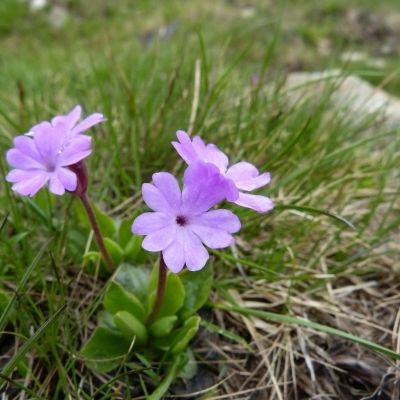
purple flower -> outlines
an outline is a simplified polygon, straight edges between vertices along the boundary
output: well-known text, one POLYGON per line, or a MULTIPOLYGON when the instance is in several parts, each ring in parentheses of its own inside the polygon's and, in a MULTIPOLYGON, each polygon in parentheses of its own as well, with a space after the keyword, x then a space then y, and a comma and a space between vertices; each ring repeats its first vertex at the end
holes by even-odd
POLYGON ((270 172, 260 174, 254 165, 244 161, 237 163, 228 168, 229 160, 227 156, 213 144, 205 144, 199 136, 195 136, 192 141, 185 131, 177 131, 177 137, 180 142, 171 142, 179 154, 188 165, 201 161, 215 165, 223 176, 228 181, 235 187, 238 192, 235 199, 233 195, 226 199, 238 205, 253 209, 259 212, 265 212, 269 211, 274 207, 274 203, 268 197, 246 193, 262 187, 268 184, 271 179, 270 172))
POLYGON ((196 271, 204 267, 209 257, 208 252, 204 245, 214 249, 228 247, 234 240, 231 234, 240 230, 240 220, 230 211, 222 209, 208 211, 214 206, 228 196, 232 188, 215 167, 202 163, 195 163, 186 170, 185 177, 196 181, 196 185, 188 184, 184 185, 182 193, 175 177, 169 173, 163 172, 153 174, 152 184, 146 183, 142 186, 142 193, 144 201, 155 212, 147 212, 136 218, 132 226, 132 233, 146 236, 142 244, 143 248, 149 251, 156 252, 161 251, 166 265, 173 272, 177 273, 186 265, 189 270, 196 271))
POLYGON ((80 106, 76 106, 68 115, 54 117, 50 123, 46 121, 34 126, 27 135, 17 136, 14 140, 14 147, 8 151, 6 157, 8 162, 13 168, 6 176, 7 181, 13 183, 12 189, 19 194, 27 196, 33 196, 44 186, 49 182, 49 191, 57 195, 62 195, 66 190, 72 192, 77 189, 77 175, 68 168, 90 155, 91 151, 91 137, 82 134, 83 131, 104 120, 101 114, 93 114, 77 124, 81 111, 80 106))
MULTIPOLYGON (((72 138, 76 135, 82 133, 97 124, 105 121, 103 114, 99 113, 94 113, 90 115, 78 123, 81 116, 82 110, 81 105, 77 105, 66 115, 60 115, 53 118, 50 122, 53 127, 57 126, 59 124, 63 124, 68 131, 68 136, 72 138)), ((35 131, 42 124, 39 124, 32 127, 28 133, 29 136, 33 136, 35 131)))

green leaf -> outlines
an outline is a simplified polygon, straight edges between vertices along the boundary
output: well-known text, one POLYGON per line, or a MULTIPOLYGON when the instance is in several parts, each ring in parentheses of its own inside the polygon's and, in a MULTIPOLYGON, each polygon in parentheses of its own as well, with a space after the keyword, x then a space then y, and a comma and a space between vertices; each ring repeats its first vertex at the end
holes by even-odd
POLYGON ((149 330, 151 335, 155 337, 160 337, 168 335, 172 330, 174 326, 178 319, 178 317, 174 315, 172 316, 164 317, 156 321, 150 326, 149 330))
POLYGON ((145 309, 143 305, 133 293, 129 292, 117 282, 111 281, 107 289, 104 299, 104 305, 107 311, 114 315, 115 314, 120 311, 126 311, 130 313, 134 316, 141 321, 144 321, 145 315, 145 309))
POLYGON ((125 259, 135 263, 144 263, 148 258, 148 252, 144 251, 141 246, 143 241, 143 237, 137 236, 131 236, 130 240, 129 241, 126 245, 124 249, 124 253, 125 259))
POLYGON ((234 312, 247 316, 253 316, 280 323, 302 326, 346 339, 380 353, 388 356, 396 360, 400 360, 400 354, 386 347, 362 338, 338 329, 327 326, 304 319, 292 316, 285 315, 259 310, 245 308, 234 306, 216 305, 215 307, 222 310, 234 312))
POLYGON ((132 293, 139 299, 142 304, 147 305, 149 281, 150 277, 150 272, 149 268, 145 267, 135 267, 131 265, 127 264, 122 264, 117 270, 114 275, 113 280, 117 282, 123 286, 128 292, 132 293))
POLYGON ((200 322, 201 320, 199 316, 193 316, 185 322, 178 335, 174 341, 171 347, 171 352, 175 354, 179 353, 185 350, 188 345, 190 341, 196 334, 199 328, 200 322))
POLYGON ((123 260, 124 256, 124 254, 122 248, 116 242, 111 239, 107 237, 104 240, 105 246, 113 261, 115 265, 120 265, 123 260))
POLYGON ((179 275, 185 289, 185 296, 184 303, 179 313, 180 320, 185 321, 202 307, 207 300, 211 291, 213 279, 212 270, 211 266, 207 266, 200 271, 194 272, 186 270, 179 275))
POLYGON ((147 329, 140 321, 127 311, 121 311, 113 316, 113 320, 115 324, 122 333, 126 339, 130 341, 135 340, 135 345, 139 346, 143 346, 147 341, 147 329))
POLYGON ((89 340, 84 346, 80 353, 90 367, 100 372, 107 372, 118 366, 127 354, 132 343, 124 337, 121 333, 115 330, 102 326, 96 328, 89 340))
POLYGON ((133 220, 124 219, 120 224, 118 230, 118 242, 122 248, 126 248, 131 239, 135 237, 140 237, 138 236, 133 236, 131 228, 133 220))
MULTIPOLYGON (((166 316, 170 316, 175 314, 182 306, 184 302, 185 294, 185 290, 183 285, 178 275, 168 272, 166 283, 165 291, 163 301, 160 310, 157 315, 155 319, 159 319, 166 316)), ((151 294, 149 300, 149 310, 151 310, 156 298, 156 290, 151 291, 151 294)), ((150 282, 150 287, 154 286, 154 284, 150 282)))

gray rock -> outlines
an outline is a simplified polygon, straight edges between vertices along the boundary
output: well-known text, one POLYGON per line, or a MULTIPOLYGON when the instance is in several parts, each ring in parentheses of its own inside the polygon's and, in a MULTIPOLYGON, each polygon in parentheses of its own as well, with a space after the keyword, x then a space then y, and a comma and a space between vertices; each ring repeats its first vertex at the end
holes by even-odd
POLYGON ((297 72, 289 74, 287 78, 285 87, 287 94, 288 101, 293 105, 298 102, 307 101, 320 101, 327 95, 329 95, 329 101, 336 110, 342 111, 344 116, 348 115, 349 119, 356 122, 371 116, 376 116, 377 121, 381 122, 386 126, 390 128, 397 127, 400 122, 400 100, 396 97, 360 78, 353 75, 345 75, 344 71, 336 70, 327 70, 320 72, 297 72))

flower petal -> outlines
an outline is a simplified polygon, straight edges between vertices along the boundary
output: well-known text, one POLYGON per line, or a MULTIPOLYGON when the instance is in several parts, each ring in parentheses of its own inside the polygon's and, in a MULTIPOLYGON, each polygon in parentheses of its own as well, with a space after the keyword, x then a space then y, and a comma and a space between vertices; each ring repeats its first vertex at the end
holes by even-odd
POLYGON ((173 147, 175 148, 178 153, 182 158, 188 165, 199 160, 199 158, 194 149, 190 138, 186 132, 180 130, 176 132, 179 142, 172 142, 173 147))
POLYGON ((20 152, 41 163, 41 157, 37 150, 33 139, 30 137, 23 135, 14 138, 13 143, 16 149, 20 151, 20 152))
POLYGON ((173 272, 173 273, 177 273, 181 271, 184 266, 185 262, 185 255, 182 241, 174 240, 168 247, 162 251, 162 255, 165 263, 169 270, 173 272))
POLYGON ((274 204, 271 199, 265 196, 247 194, 239 192, 239 199, 234 203, 244 207, 250 208, 262 213, 272 210, 274 208, 274 204))
POLYGON ((172 142, 172 144, 178 153, 188 165, 200 161, 213 164, 223 173, 225 172, 229 162, 229 160, 227 156, 213 144, 205 144, 203 140, 198 136, 195 136, 192 141, 185 131, 177 131, 176 134, 179 142, 172 142))
POLYGON ((270 182, 271 178, 270 174, 268 172, 260 175, 258 169, 253 165, 247 162, 240 162, 233 165, 227 170, 226 176, 233 180, 237 188, 242 190, 251 191, 264 186, 270 182))
POLYGON ((38 175, 38 170, 30 170, 12 169, 6 176, 6 181, 13 183, 15 183, 26 180, 29 180, 38 175))
POLYGON ((240 219, 232 212, 228 210, 222 209, 212 210, 197 216, 191 217, 191 224, 197 225, 201 225, 207 227, 219 229, 231 233, 235 233, 239 231, 241 227, 240 219))
POLYGON ((173 222, 170 216, 163 213, 157 212, 148 212, 142 214, 135 219, 132 226, 132 233, 139 235, 147 235, 156 231, 160 230, 169 225, 173 222))
POLYGON ((74 164, 80 161, 85 158, 91 154, 91 137, 86 135, 78 135, 73 137, 68 145, 62 150, 58 157, 58 165, 62 166, 66 166, 74 164))
POLYGON ((44 121, 37 124, 30 128, 29 132, 26 134, 24 135, 27 135, 31 137, 34 137, 35 134, 43 129, 44 129, 48 128, 49 124, 51 127, 51 125, 48 121, 44 121))
POLYGON ((29 156, 23 153, 17 149, 13 148, 8 150, 6 154, 6 158, 8 163, 13 167, 19 169, 23 169, 27 170, 32 169, 39 169, 43 170, 44 169, 43 165, 36 160, 29 156))
POLYGON ((146 250, 154 252, 161 251, 168 247, 176 238, 176 229, 177 229, 175 224, 171 224, 161 229, 151 233, 146 236, 142 243, 142 247, 146 250))
POLYGON ((206 226, 200 225, 191 224, 190 228, 200 239, 205 245, 213 249, 225 248, 229 246, 233 243, 234 239, 233 239, 232 235, 223 230, 206 226))
POLYGON ((63 195, 65 192, 65 188, 60 179, 58 178, 57 173, 53 173, 50 177, 49 184, 49 189, 51 193, 58 195, 63 195))
POLYGON ((142 185, 142 193, 145 203, 153 210, 170 214, 176 214, 180 207, 181 201, 181 192, 178 183, 173 175, 163 172, 153 174, 153 179, 154 185, 146 183, 142 185))
POLYGON ((186 264, 187 268, 192 271, 196 271, 202 269, 205 265, 209 257, 209 254, 197 236, 187 228, 178 228, 176 232, 176 238, 167 248, 163 250, 163 257, 167 266, 172 272, 176 273, 180 272, 184 265, 186 264))
POLYGON ((226 170, 229 163, 229 160, 225 153, 222 152, 216 145, 212 144, 208 144, 206 147, 207 157, 207 162, 213 163, 213 164, 217 166, 223 174, 226 170))
POLYGON ((61 182, 65 189, 71 192, 75 191, 77 187, 77 175, 69 169, 61 167, 57 169, 56 173, 59 180, 61 182))
POLYGON ((36 173, 29 179, 20 180, 20 181, 16 183, 12 186, 12 190, 22 195, 27 196, 33 196, 47 183, 49 176, 47 172, 43 171, 36 171, 36 173))
POLYGON ((240 230, 240 221, 238 217, 230 211, 221 209, 219 210, 214 210, 192 217, 190 221, 190 228, 201 240, 204 244, 211 248, 224 248, 232 244, 233 240, 234 240, 230 233, 236 232, 240 230))
POLYGON ((161 212, 169 214, 173 212, 173 211, 166 200, 162 195, 158 189, 152 184, 144 183, 142 186, 142 196, 144 201, 149 208, 155 211, 161 212))
POLYGON ((83 132, 87 130, 95 125, 105 121, 103 114, 99 113, 94 113, 89 116, 83 120, 77 125, 72 129, 72 134, 78 134, 83 132))
POLYGON ((82 110, 81 106, 80 105, 76 105, 67 115, 62 115, 54 117, 51 121, 51 125, 55 126, 60 123, 64 124, 68 130, 72 130, 73 128, 77 123, 80 118, 82 110))
POLYGON ((62 145, 65 140, 67 131, 63 124, 58 124, 55 128, 49 123, 43 123, 40 130, 35 131, 33 140, 38 151, 42 158, 44 163, 54 166, 56 165, 56 160, 62 145))
POLYGON ((187 268, 191 271, 198 271, 204 267, 209 257, 208 251, 205 248, 198 237, 192 232, 188 229, 181 229, 180 232, 184 250, 185 257, 185 261, 187 268))
POLYGON ((203 213, 223 200, 228 197, 234 200, 238 199, 238 190, 219 172, 218 168, 211 164, 201 162, 197 162, 189 165, 184 175, 184 186, 182 194, 182 208, 184 212, 194 215, 203 213), (231 193, 233 189, 236 193, 231 193))
POLYGON ((174 210, 178 210, 181 205, 181 192, 178 183, 176 179, 172 174, 164 172, 161 172, 153 174, 152 179, 154 184, 170 206, 174 210))

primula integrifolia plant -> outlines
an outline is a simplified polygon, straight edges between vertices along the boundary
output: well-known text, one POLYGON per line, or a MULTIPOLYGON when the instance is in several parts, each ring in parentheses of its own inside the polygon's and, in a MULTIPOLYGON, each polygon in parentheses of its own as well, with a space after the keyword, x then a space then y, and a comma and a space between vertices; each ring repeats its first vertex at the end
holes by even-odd
POLYGON ((210 209, 224 200, 261 212, 273 210, 274 204, 268 197, 245 193, 267 185, 271 178, 268 172, 260 174, 255 166, 244 161, 235 164, 228 168, 229 158, 213 144, 205 144, 198 135, 191 140, 186 132, 177 131, 178 142, 172 142, 173 146, 188 165, 183 178, 183 188, 182 193, 175 177, 168 173, 162 172, 153 175, 151 184, 147 183, 142 186, 143 201, 155 212, 147 212, 137 217, 132 226, 132 233, 146 236, 142 244, 143 249, 153 252, 161 252, 159 276, 156 301, 148 320, 152 320, 161 306, 166 278, 166 268, 175 273, 180 272, 185 265, 189 271, 198 271, 204 267, 209 257, 208 252, 204 246, 214 249, 226 248, 233 243, 232 233, 238 232, 240 228, 240 221, 231 211, 222 209, 216 210, 210 209))
POLYGON ((84 134, 86 130, 105 120, 101 113, 95 113, 78 122, 81 116, 81 108, 78 104, 69 114, 57 116, 50 121, 44 121, 32 127, 25 135, 17 136, 13 141, 14 147, 7 152, 6 157, 8 162, 13 169, 6 175, 6 180, 12 183, 12 190, 21 195, 33 197, 37 192, 47 184, 50 192, 57 195, 63 195, 66 191, 75 194, 82 202, 90 220, 100 249, 110 270, 114 269, 113 263, 106 249, 90 202, 87 195, 88 177, 86 167, 83 160, 91 154, 91 137, 84 134))

